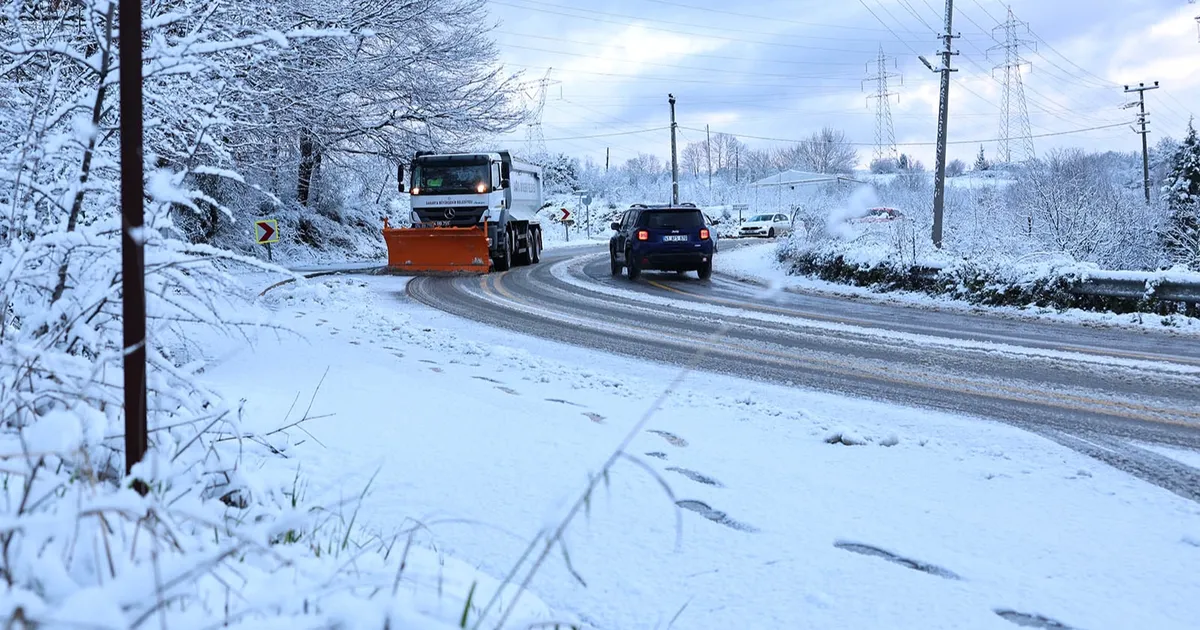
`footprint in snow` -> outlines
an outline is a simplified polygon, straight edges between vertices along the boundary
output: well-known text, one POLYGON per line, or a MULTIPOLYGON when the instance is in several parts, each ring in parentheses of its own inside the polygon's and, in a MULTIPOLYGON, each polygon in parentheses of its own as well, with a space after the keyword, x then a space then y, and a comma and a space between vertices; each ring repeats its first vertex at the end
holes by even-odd
POLYGON ((604 416, 593 412, 584 412, 583 415, 584 415, 594 422, 598 424, 603 424, 604 416))
POLYGON ((648 452, 644 454, 649 457, 653 457, 658 459, 665 460, 667 459, 667 455, 662 452, 648 452))
POLYGON ((471 378, 495 384, 502 384, 501 381, 487 377, 483 376, 474 376, 471 378))
POLYGON ((431 367, 430 370, 436 373, 443 373, 444 371, 439 367, 431 367))
POLYGON ((435 361, 425 359, 421 359, 420 362, 430 364, 437 365, 437 362, 435 361))
POLYGON ((516 390, 503 386, 496 386, 496 390, 497 389, 511 395, 521 395, 516 390))
POLYGON ((728 517, 726 513, 714 509, 705 503, 697 500, 682 500, 675 502, 678 506, 695 512, 712 521, 740 531, 751 532, 756 532, 760 530, 747 524, 741 523, 728 517))
POLYGON ((567 400, 552 398, 548 399, 544 399, 548 402, 551 402, 568 405, 576 407, 582 407, 584 406, 567 400))
POLYGON ((889 551, 870 545, 848 541, 838 541, 833 544, 837 548, 865 555, 876 556, 905 567, 948 579, 957 580, 961 579, 957 574, 938 566, 900 556, 889 551))
POLYGON ((676 467, 668 467, 666 470, 681 474, 696 482, 717 487, 725 487, 720 482, 712 478, 692 470, 676 467))
POLYGON ((1027 627, 1040 628, 1048 630, 1072 630, 1071 627, 1052 619, 1039 615, 1033 615, 1010 610, 1002 610, 998 609, 993 611, 999 616, 1017 625, 1027 627))
POLYGON ((677 447, 687 447, 688 443, 686 440, 668 432, 657 430, 648 430, 648 432, 661 436, 670 444, 677 447))

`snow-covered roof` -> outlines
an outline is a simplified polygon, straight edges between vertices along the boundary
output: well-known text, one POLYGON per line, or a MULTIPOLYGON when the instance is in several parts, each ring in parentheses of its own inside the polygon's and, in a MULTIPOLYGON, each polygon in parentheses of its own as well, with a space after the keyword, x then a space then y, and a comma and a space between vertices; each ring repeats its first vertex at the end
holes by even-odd
POLYGON ((758 187, 804 185, 808 185, 840 181, 854 181, 836 174, 823 174, 789 169, 778 174, 756 181, 751 185, 758 187))

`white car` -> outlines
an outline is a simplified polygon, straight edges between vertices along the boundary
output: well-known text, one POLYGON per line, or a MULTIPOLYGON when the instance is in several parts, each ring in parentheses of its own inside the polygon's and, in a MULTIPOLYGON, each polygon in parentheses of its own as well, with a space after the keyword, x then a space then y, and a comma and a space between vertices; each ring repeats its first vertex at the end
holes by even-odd
POLYGON ((738 233, 739 237, 763 237, 772 238, 789 233, 793 230, 793 224, 787 215, 780 213, 774 214, 761 214, 753 216, 741 226, 738 233))

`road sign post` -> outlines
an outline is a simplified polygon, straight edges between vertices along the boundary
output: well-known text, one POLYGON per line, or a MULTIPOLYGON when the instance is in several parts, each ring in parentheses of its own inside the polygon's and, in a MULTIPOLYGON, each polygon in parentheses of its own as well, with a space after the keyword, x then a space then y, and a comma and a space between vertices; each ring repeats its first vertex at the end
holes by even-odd
POLYGON ((277 222, 275 219, 263 219, 255 221, 255 243, 262 245, 266 245, 269 261, 273 262, 273 257, 271 244, 279 241, 277 222))
POLYGON ((566 241, 569 242, 569 225, 568 220, 571 215, 570 211, 566 208, 561 208, 562 215, 561 220, 564 226, 566 241))
POLYGON ((587 238, 591 239, 590 225, 591 227, 590 214, 590 205, 592 202, 592 197, 589 191, 579 191, 581 201, 585 207, 585 227, 587 238))
POLYGON ((738 220, 739 226, 743 221, 743 211, 749 211, 749 204, 734 204, 734 207, 738 213, 738 220))

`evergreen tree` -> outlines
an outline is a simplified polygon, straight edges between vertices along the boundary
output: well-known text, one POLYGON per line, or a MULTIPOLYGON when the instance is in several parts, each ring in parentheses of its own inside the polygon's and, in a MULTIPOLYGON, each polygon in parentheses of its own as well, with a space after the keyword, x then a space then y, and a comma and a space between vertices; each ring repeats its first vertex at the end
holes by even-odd
POLYGON ((977 158, 974 164, 974 170, 979 171, 985 171, 990 169, 990 165, 985 156, 984 148, 981 144, 977 158))
POLYGON ((1186 137, 1175 152, 1169 173, 1161 189, 1161 197, 1171 213, 1166 238, 1166 245, 1175 260, 1196 267, 1200 266, 1200 143, 1193 122, 1189 121, 1186 137))

